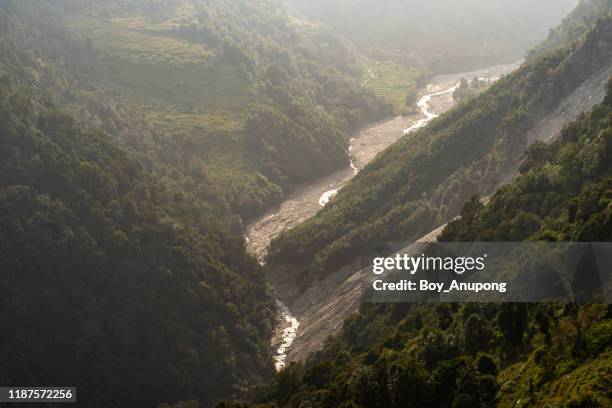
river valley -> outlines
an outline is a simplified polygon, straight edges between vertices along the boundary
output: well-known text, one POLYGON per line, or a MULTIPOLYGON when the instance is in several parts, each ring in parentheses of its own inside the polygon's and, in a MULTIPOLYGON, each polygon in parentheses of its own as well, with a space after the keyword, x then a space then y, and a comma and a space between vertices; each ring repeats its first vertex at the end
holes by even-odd
MULTIPOLYGON (((278 206, 247 227, 246 236, 249 251, 258 258, 260 262, 264 262, 270 241, 280 233, 293 227, 316 214, 318 210, 327 204, 344 185, 381 152, 399 139, 415 130, 425 126, 432 120, 448 110, 454 105, 453 92, 462 78, 470 79, 475 77, 492 82, 517 68, 521 62, 511 64, 499 65, 479 70, 438 76, 433 78, 428 86, 421 90, 417 113, 405 116, 399 116, 373 125, 359 132, 352 137, 349 144, 350 166, 297 189, 278 206)), ((304 335, 304 330, 300 326, 300 318, 305 312, 299 309, 293 316, 288 307, 279 302, 280 315, 275 335, 272 340, 272 346, 275 351, 275 364, 277 371, 283 368, 296 338, 304 335)), ((332 331, 341 324, 342 318, 333 323, 332 331)), ((308 336, 317 335, 309 332, 308 336)), ((325 330, 326 335, 330 330, 325 330)))

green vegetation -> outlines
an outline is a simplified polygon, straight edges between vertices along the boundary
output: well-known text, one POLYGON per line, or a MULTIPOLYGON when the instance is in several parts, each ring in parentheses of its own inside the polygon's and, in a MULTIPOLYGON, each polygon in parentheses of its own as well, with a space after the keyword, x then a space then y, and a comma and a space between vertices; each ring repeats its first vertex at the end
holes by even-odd
MULTIPOLYGON (((76 385, 80 405, 95 407, 122 406, 207 407, 224 398, 241 398, 273 375, 270 341, 276 313, 275 299, 266 281, 266 270, 245 250, 243 222, 259 215, 297 186, 348 164, 346 147, 351 132, 413 104, 421 59, 404 55, 365 59, 375 77, 368 79, 362 58, 340 37, 323 25, 290 17, 277 0, 0 0, 0 375, 0 385, 76 385)), ((535 401, 574 398, 607 401, 601 392, 610 359, 610 311, 598 306, 411 307, 375 305, 348 321, 342 334, 305 365, 293 365, 253 393, 253 401, 299 406, 303 400, 322 405, 406 406, 434 401, 459 408, 528 397, 535 401)), ((611 35, 608 19, 570 48, 546 54, 482 94, 475 96, 427 129, 411 135, 371 164, 315 219, 273 243, 272 265, 295 259, 300 280, 328 273, 375 237, 403 240, 426 231, 455 212, 484 179, 494 186, 508 158, 522 153, 521 126, 533 119, 528 112, 537 105, 543 115, 583 77, 606 65, 611 35)), ((608 102, 574 127, 557 147, 536 146, 524 166, 525 182, 554 166, 546 193, 557 200, 541 210, 517 212, 508 228, 524 239, 602 238, 609 230, 609 180, 601 178, 609 169, 608 102), (558 228, 568 218, 569 228, 558 228)), ((451 224, 445 236, 469 234, 478 226, 483 234, 502 238, 508 231, 485 228, 486 210, 474 204, 473 225, 451 224)), ((425 59, 433 71, 458 60, 455 53, 448 58, 436 50, 425 59)), ((495 197, 530 193, 519 184, 495 197)), ((454 68, 485 61, 473 54, 454 68)), ((502 46, 494 59, 508 57, 502 46)))
POLYGON ((127 96, 129 105, 143 109, 145 119, 154 118, 154 132, 160 133, 155 125, 163 122, 164 153, 177 161, 194 162, 194 147, 199 153, 196 165, 220 186, 233 210, 246 219, 253 218, 277 202, 296 185, 316 178, 347 165, 347 143, 351 132, 368 123, 392 114, 391 107, 367 88, 360 86, 363 74, 357 57, 342 40, 321 26, 292 18, 274 1, 185 0, 141 1, 133 2, 113 1, 96 4, 82 0, 74 8, 74 1, 59 1, 61 18, 78 37, 83 38, 87 57, 75 59, 72 69, 92 85, 127 96))
MULTIPOLYGON (((249 406, 266 407, 297 407, 310 406, 333 407, 483 407, 504 406, 606 407, 611 405, 612 329, 612 306, 600 304, 511 304, 429 304, 363 304, 358 312, 346 321, 340 334, 329 339, 323 349, 313 355, 303 364, 293 364, 275 376, 270 385, 254 390, 249 406)), ((560 138, 551 145, 537 144, 530 149, 521 169, 521 175, 493 196, 485 207, 476 196, 465 205, 460 218, 447 226, 440 239, 447 241, 489 241, 546 240, 609 241, 612 237, 612 79, 607 86, 608 93, 604 102, 565 128, 560 138), (525 219, 533 219, 534 228, 525 228, 525 219)))
POLYGON ((453 93, 453 99, 458 102, 474 97, 487 88, 488 80, 482 80, 477 77, 469 80, 462 78, 457 88, 453 93))
POLYGON ((609 14, 612 7, 612 1, 608 0, 580 0, 576 8, 565 17, 560 25, 550 30, 549 34, 546 40, 534 47, 528 54, 527 59, 532 60, 545 53, 560 47, 568 47, 575 43, 590 30, 594 23, 603 15, 609 14))
POLYGON ((75 384, 79 389, 79 402, 85 406, 153 406, 165 402, 195 399, 206 407, 221 397, 240 396, 249 384, 260 382, 274 372, 269 345, 276 307, 262 267, 245 252, 242 220, 255 216, 279 200, 293 185, 345 165, 348 134, 364 124, 389 114, 392 108, 361 86, 362 73, 356 58, 335 35, 320 27, 289 18, 277 3, 269 1, 118 1, 60 0, 52 2, 1 0, 0 4, 0 135, 1 142, 0 221, 3 281, 0 287, 1 345, 0 383, 7 385, 39 384, 56 385, 75 384))
POLYGON ((519 176, 510 185, 502 187, 484 207, 477 198, 464 207, 461 219, 450 223, 439 238, 442 241, 457 241, 472 242, 508 240, 512 241, 537 240, 568 242, 604 242, 612 240, 612 122, 612 82, 609 82, 608 96, 603 104, 565 128, 560 138, 550 145, 538 142, 528 148, 519 176))
MULTIPOLYGON (((2 280, 0 284, 0 383, 8 386, 73 384, 79 388, 79 404, 94 407, 123 406, 154 406, 165 401, 193 398, 208 406, 221 397, 239 395, 248 384, 260 381, 273 372, 269 342, 277 308, 260 266, 245 250, 242 234, 233 212, 208 175, 200 171, 195 153, 192 162, 173 165, 172 150, 163 150, 165 131, 174 143, 186 143, 159 124, 157 133, 123 107, 119 99, 82 85, 62 63, 79 54, 81 47, 69 48, 74 38, 43 15, 46 9, 2 2, 0 8, 0 242, 2 280), (153 161, 166 153, 167 159, 153 161)), ((202 137, 213 137, 242 125, 223 120, 220 125, 209 115, 199 123, 187 121, 189 126, 216 127, 212 135, 201 132, 202 137)))
POLYGON ((488 90, 458 106, 424 129, 407 136, 379 156, 363 170, 317 216, 273 240, 268 262, 271 268, 290 273, 292 278, 306 286, 313 279, 331 274, 357 257, 368 256, 382 242, 401 242, 416 239, 455 217, 466 200, 476 193, 490 194, 517 165, 528 143, 526 135, 529 124, 553 110, 562 98, 584 80, 610 64, 612 57, 608 51, 612 40, 612 19, 603 17, 575 48, 562 48, 544 55, 497 82, 488 90))
POLYGON ((612 321, 612 313, 604 305, 502 304, 440 304, 435 306, 396 304, 362 306, 359 312, 346 321, 340 334, 328 340, 323 350, 314 354, 304 364, 292 364, 276 376, 268 386, 256 389, 248 406, 265 407, 296 407, 309 405, 327 407, 481 407, 508 406, 607 407, 611 403, 609 370, 612 363, 612 344, 609 340, 604 351, 592 354, 585 346, 584 333, 612 321))
POLYGON ((364 63, 366 72, 363 82, 363 86, 373 89, 376 95, 383 97, 390 101, 396 113, 406 113, 412 111, 413 107, 416 102, 419 72, 416 68, 408 68, 404 65, 389 60, 373 61, 368 59, 364 63))

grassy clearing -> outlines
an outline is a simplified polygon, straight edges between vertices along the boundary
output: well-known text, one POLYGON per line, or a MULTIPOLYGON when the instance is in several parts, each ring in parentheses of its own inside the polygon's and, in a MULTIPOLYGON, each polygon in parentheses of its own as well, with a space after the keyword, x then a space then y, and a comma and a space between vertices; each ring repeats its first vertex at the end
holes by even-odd
POLYGON ((210 67, 194 64, 162 65, 138 64, 122 59, 108 57, 101 60, 102 81, 101 85, 107 88, 116 89, 135 100, 138 104, 158 104, 164 106, 173 106, 180 110, 189 111, 201 109, 208 110, 214 110, 221 109, 229 111, 238 111, 245 108, 253 98, 250 92, 250 83, 239 68, 220 64, 210 67))
POLYGON ((269 205, 281 195, 280 188, 259 177, 257 160, 247 150, 244 138, 242 115, 234 115, 221 111, 213 111, 201 113, 183 113, 172 111, 152 111, 147 115, 147 119, 165 140, 162 145, 175 146, 168 151, 180 153, 177 157, 183 164, 195 168, 202 168, 212 183, 222 188, 227 198, 236 209, 246 211, 254 206, 264 208, 269 205))
MULTIPOLYGON (((285 157, 297 154, 297 146, 307 152, 311 149, 314 157, 342 160, 345 152, 339 150, 330 155, 320 149, 328 143, 315 124, 304 130, 303 143, 294 135, 281 132, 268 140, 267 129, 251 136, 256 140, 249 144, 243 129, 245 116, 252 103, 258 101, 273 105, 278 114, 264 121, 270 127, 283 126, 284 115, 308 113, 303 119, 310 120, 310 111, 318 110, 307 101, 320 98, 329 114, 338 118, 322 125, 341 142, 341 121, 360 110, 355 120, 381 118, 390 110, 370 93, 360 92, 358 78, 341 70, 347 62, 354 63, 355 57, 342 46, 338 46, 338 52, 346 53, 345 58, 327 55, 328 51, 318 48, 322 41, 335 41, 315 31, 315 26, 294 18, 270 30, 249 28, 253 17, 229 2, 223 6, 219 3, 203 14, 202 20, 196 10, 154 9, 145 15, 131 12, 129 8, 101 8, 97 14, 74 14, 69 25, 89 47, 83 47, 83 67, 93 85, 126 97, 127 103, 145 114, 161 147, 151 154, 165 163, 164 174, 170 174, 175 163, 188 175, 203 169, 208 181, 216 182, 237 213, 251 217, 280 199, 282 184, 303 181, 298 175, 303 171, 311 177, 325 171, 323 167, 285 157), (284 58, 292 61, 288 71, 302 72, 298 78, 284 77, 276 84, 277 76, 265 67, 281 64, 284 58), (328 89, 320 89, 318 82, 327 71, 333 72, 328 89), (284 151, 279 154, 271 149, 254 152, 257 145, 273 145, 284 151), (337 93, 333 90, 350 83, 355 92, 337 93), (304 56, 312 52, 313 63, 303 61, 304 56), (221 7, 222 17, 213 12, 217 7, 221 7), (293 100, 299 107, 289 112, 293 100), (337 102, 340 95, 350 100, 337 102), (207 43, 216 44, 213 50, 207 43)), ((263 11, 259 18, 261 24, 278 24, 277 15, 271 11, 263 11)))
POLYGON ((204 46, 177 37, 173 31, 180 13, 176 16, 156 22, 141 16, 97 18, 83 16, 73 19, 72 28, 84 38, 90 39, 96 54, 92 78, 96 85, 125 95, 134 106, 144 106, 145 117, 155 130, 163 151, 159 153, 168 163, 180 163, 181 167, 203 169, 212 183, 222 187, 226 197, 238 211, 246 212, 250 206, 263 207, 280 194, 279 187, 261 181, 257 176, 258 162, 248 153, 243 131, 245 110, 254 99, 251 81, 242 68, 229 64, 204 46))
POLYGON ((115 90, 130 97, 138 104, 156 104, 175 107, 182 111, 217 109, 236 111, 243 109, 251 102, 250 81, 240 68, 219 62, 213 52, 202 46, 175 37, 169 29, 173 23, 153 23, 143 17, 119 18, 99 18, 84 17, 73 19, 72 28, 85 38, 89 38, 98 56, 95 62, 95 80, 101 87, 115 90))
POLYGON ((374 61, 369 59, 364 61, 365 75, 363 85, 373 89, 377 95, 387 98, 393 105, 394 109, 398 112, 403 112, 405 107, 405 99, 407 94, 416 88, 416 79, 418 75, 418 70, 413 68, 409 68, 388 60, 374 61))
POLYGON ((243 122, 240 115, 231 115, 226 112, 216 111, 197 113, 183 113, 171 111, 153 111, 148 114, 147 119, 163 136, 173 142, 182 144, 182 150, 190 155, 196 156, 204 161, 208 167, 225 171, 231 171, 236 170, 240 173, 253 170, 255 165, 249 159, 243 138, 243 122))
POLYGON ((172 26, 164 25, 152 25, 145 17, 117 18, 99 18, 83 17, 73 20, 71 27, 91 40, 95 48, 111 55, 136 61, 144 59, 153 62, 174 61, 180 63, 192 63, 203 62, 214 56, 213 52, 200 45, 177 38, 167 31, 172 26))

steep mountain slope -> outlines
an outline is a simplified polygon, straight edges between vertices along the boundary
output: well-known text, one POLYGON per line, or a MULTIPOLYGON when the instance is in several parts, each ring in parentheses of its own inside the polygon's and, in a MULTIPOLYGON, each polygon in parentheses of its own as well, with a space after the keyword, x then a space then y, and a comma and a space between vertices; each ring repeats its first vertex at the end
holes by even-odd
MULTIPOLYGON (((294 364, 275 376, 273 383, 255 392, 252 403, 260 407, 342 406, 347 407, 480 407, 507 406, 606 407, 611 405, 612 329, 612 306, 600 304, 511 304, 445 304, 431 305, 399 304, 363 304, 359 312, 346 321, 340 334, 328 340, 324 348, 302 364, 294 364)), ((612 239, 612 79, 603 103, 565 128, 559 138, 552 144, 537 143, 530 148, 521 167, 521 173, 513 182, 496 193, 485 207, 479 197, 473 197, 463 208, 461 218, 449 224, 439 238, 446 241, 498 241, 543 240, 608 242, 612 239)))
POLYGON ((312 282, 335 273, 343 267, 371 253, 378 246, 389 241, 411 241, 438 227, 456 216, 467 199, 475 193, 489 195, 515 172, 526 147, 533 142, 554 136, 553 130, 603 99, 603 84, 612 72, 612 19, 608 15, 599 20, 586 37, 574 47, 555 50, 524 66, 516 72, 500 80, 486 92, 462 104, 421 131, 413 133, 382 154, 368 166, 315 217, 272 242, 269 259, 272 281, 282 295, 291 303, 312 282), (552 121, 550 117, 556 111, 560 120, 552 121))
POLYGON ((556 25, 576 4, 577 0, 503 0, 499 1, 469 0, 458 3, 451 0, 387 0, 383 1, 365 0, 338 0, 331 2, 323 0, 289 0, 296 10, 311 19, 323 21, 357 43, 369 53, 379 59, 393 59, 435 73, 465 71, 481 66, 512 62, 522 57, 525 49, 532 47, 545 37, 548 29, 556 25))
POLYGON ((95 90, 82 87, 61 62, 65 45, 63 34, 17 10, 25 3, 1 2, 0 7, 0 265, 0 383, 7 386, 40 385, 77 385, 80 406, 152 406, 185 398, 198 398, 205 407, 219 398, 238 394, 246 384, 263 380, 273 371, 269 344, 276 307, 259 264, 246 253, 241 233, 231 230, 233 214, 211 185, 185 190, 144 166, 125 145, 146 146, 139 138, 138 120, 132 120, 113 98, 95 90))
POLYGON ((82 51, 77 58, 72 58, 70 68, 90 84, 126 96, 126 102, 139 111, 156 130, 152 150, 153 162, 180 161, 208 174, 225 192, 232 209, 245 218, 251 218, 277 202, 297 184, 319 177, 349 164, 346 149, 350 132, 365 124, 391 114, 391 107, 361 85, 363 74, 357 57, 341 39, 323 27, 289 17, 277 0, 215 0, 109 1, 63 0, 48 3, 44 18, 51 16, 81 40, 82 51))
POLYGON ((464 207, 461 218, 450 222, 439 237, 441 241, 477 242, 503 240, 521 241, 526 240, 540 240, 566 242, 612 242, 612 161, 612 80, 607 83, 607 94, 602 104, 596 107, 588 114, 581 115, 579 120, 566 126, 559 138, 550 144, 539 142, 530 145, 520 169, 520 173, 510 185, 502 187, 484 207, 473 197, 471 204, 464 207))
POLYGON ((550 51, 560 47, 568 47, 579 40, 581 36, 588 32, 600 16, 612 8, 612 2, 609 0, 580 0, 579 5, 567 15, 559 25, 550 31, 547 39, 536 46, 528 53, 527 59, 532 60, 546 52, 550 51))

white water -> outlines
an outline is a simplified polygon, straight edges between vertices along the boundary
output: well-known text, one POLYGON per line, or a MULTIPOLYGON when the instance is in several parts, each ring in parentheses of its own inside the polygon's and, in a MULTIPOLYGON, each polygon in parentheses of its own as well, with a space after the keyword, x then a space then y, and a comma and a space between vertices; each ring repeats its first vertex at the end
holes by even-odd
MULTIPOLYGON (((419 120, 411 126, 402 131, 405 135, 417 129, 424 127, 432 120, 440 116, 430 111, 429 103, 432 98, 442 96, 454 92, 457 88, 459 84, 456 84, 451 87, 442 91, 435 92, 424 95, 418 102, 417 105, 420 111, 425 117, 419 120)), ((319 205, 322 207, 326 206, 330 201, 338 192, 342 186, 326 191, 319 197, 319 205)), ((354 146, 350 145, 349 146, 350 165, 355 175, 360 171, 354 164, 354 159, 350 154, 354 146)), ((351 139, 348 143, 352 143, 355 139, 351 139)))
POLYGON ((331 199, 338 193, 339 189, 334 189, 324 192, 319 199, 319 204, 322 208, 323 207, 328 204, 331 199))
MULTIPOLYGON (((314 214, 318 208, 327 204, 344 184, 359 171, 357 163, 362 167, 374 158, 375 154, 363 157, 363 139, 357 138, 362 141, 357 146, 355 138, 349 141, 349 154, 352 173, 342 170, 340 175, 318 181, 303 189, 299 194, 286 200, 280 208, 265 216, 248 228, 248 236, 249 249, 262 263, 270 240, 280 232, 293 226, 314 214), (329 190, 325 191, 326 186, 329 190)), ((487 69, 485 73, 487 77, 481 77, 479 73, 483 70, 466 73, 452 74, 438 77, 427 90, 450 87, 441 91, 430 92, 422 97, 417 104, 421 114, 426 116, 407 128, 403 129, 404 135, 423 126, 440 115, 433 112, 431 105, 438 106, 435 102, 437 97, 451 93, 457 88, 459 81, 462 77, 472 77, 479 74, 479 79, 493 82, 500 76, 495 76, 487 69)), ((290 312, 286 305, 279 302, 278 307, 281 324, 277 331, 274 342, 275 352, 274 360, 276 369, 280 370, 285 367, 285 360, 297 337, 300 323, 290 312)), ((519 63, 490 68, 497 75, 502 75, 516 68, 519 63)), ((398 138, 393 136, 393 140, 383 137, 381 141, 393 143, 398 138)), ((401 125, 392 130, 396 135, 402 133, 401 125)), ((437 107, 437 111, 444 111, 449 107, 444 104, 437 107)), ((377 143, 370 134, 367 144, 377 143)), ((396 121, 397 118, 381 125, 385 127, 390 123, 396 121)))
MULTIPOLYGON (((323 207, 328 204, 331 199, 336 195, 341 187, 335 189, 329 190, 323 193, 320 197, 318 202, 321 207, 323 207)), ((353 171, 353 176, 357 175, 359 171, 355 164, 354 157, 350 154, 353 149, 353 145, 349 145, 348 151, 349 151, 350 166, 353 171)), ((353 143, 355 139, 351 137, 349 144, 353 143)))
POLYGON ((440 116, 430 111, 429 103, 433 97, 437 97, 452 93, 457 89, 458 85, 457 83, 451 87, 445 90, 424 95, 418 102, 417 105, 421 112, 425 117, 421 119, 411 126, 403 130, 405 135, 425 126, 432 120, 440 116))
POLYGON ((287 327, 282 330, 281 338, 281 342, 276 352, 274 359, 276 371, 280 371, 284 368, 288 350, 295 339, 296 338, 299 326, 299 322, 290 312, 286 305, 277 300, 277 304, 280 311, 281 317, 284 320, 287 327))

